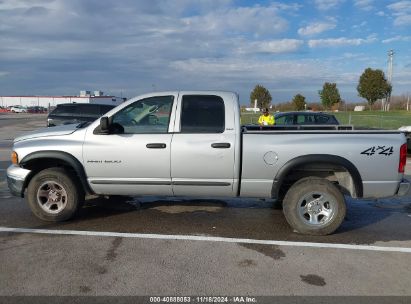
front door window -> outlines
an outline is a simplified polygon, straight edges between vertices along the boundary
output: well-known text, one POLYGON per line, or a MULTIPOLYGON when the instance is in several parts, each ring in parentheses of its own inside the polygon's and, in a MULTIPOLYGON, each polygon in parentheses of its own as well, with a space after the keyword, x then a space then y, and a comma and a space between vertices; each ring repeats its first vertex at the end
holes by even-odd
POLYGON ((168 133, 170 118, 174 96, 158 96, 144 99, 134 102, 113 115, 112 123, 121 125, 124 129, 124 134, 136 134, 159 133, 168 133))

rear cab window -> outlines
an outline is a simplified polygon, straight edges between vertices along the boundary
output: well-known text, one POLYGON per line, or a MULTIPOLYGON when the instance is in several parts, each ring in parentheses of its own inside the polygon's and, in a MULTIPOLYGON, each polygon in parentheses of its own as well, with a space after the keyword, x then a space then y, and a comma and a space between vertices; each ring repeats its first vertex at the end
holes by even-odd
POLYGON ((180 129, 182 133, 223 133, 225 129, 225 107, 223 99, 219 96, 213 95, 184 95, 182 99, 180 129))

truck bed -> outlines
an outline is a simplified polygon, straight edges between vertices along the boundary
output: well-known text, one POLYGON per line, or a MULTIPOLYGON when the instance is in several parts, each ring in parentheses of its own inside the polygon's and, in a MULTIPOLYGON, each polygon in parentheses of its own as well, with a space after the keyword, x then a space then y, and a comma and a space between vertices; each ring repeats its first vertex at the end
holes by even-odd
POLYGON ((400 131, 339 129, 335 125, 333 130, 329 125, 322 128, 315 126, 302 126, 298 128, 294 126, 274 126, 270 127, 244 126, 242 130, 242 149, 241 196, 258 196, 262 195, 276 197, 275 184, 281 174, 286 174, 282 178, 302 177, 309 174, 308 170, 322 171, 325 176, 333 174, 336 182, 344 184, 347 191, 354 197, 385 197, 394 195, 398 189, 398 181, 402 178, 398 170, 400 146, 405 143, 405 136, 400 131), (302 163, 312 163, 311 167, 298 167, 298 162, 303 159, 302 163), (343 170, 348 167, 353 167, 351 175, 343 170), (297 166, 289 172, 281 172, 293 166, 293 162, 297 166))

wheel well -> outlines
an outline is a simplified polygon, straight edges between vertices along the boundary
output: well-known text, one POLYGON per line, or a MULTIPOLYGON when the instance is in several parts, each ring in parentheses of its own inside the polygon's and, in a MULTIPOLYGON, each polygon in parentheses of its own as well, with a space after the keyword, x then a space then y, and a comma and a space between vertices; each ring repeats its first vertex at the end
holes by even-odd
POLYGON ((45 169, 56 167, 61 168, 78 178, 75 182, 82 181, 79 184, 84 192, 85 193, 90 193, 89 189, 85 186, 81 177, 72 165, 68 162, 64 160, 56 158, 35 158, 37 159, 32 159, 28 161, 21 165, 22 167, 31 171, 27 177, 24 184, 24 189, 26 188, 33 177, 39 172, 45 169))
POLYGON ((288 171, 279 189, 278 193, 279 199, 283 199, 288 190, 294 183, 303 178, 312 176, 313 177, 318 177, 326 179, 333 183, 339 187, 343 194, 350 195, 353 197, 358 197, 357 189, 353 177, 347 168, 341 165, 330 163, 324 163, 321 162, 317 163, 310 163, 297 166, 288 171))

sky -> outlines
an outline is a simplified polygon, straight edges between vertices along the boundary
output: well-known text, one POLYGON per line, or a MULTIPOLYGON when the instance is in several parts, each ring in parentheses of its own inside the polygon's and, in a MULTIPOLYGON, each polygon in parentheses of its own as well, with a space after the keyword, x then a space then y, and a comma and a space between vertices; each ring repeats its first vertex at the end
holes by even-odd
POLYGON ((188 0, 0 0, 0 96, 21 95, 76 95, 81 90, 101 90, 110 95, 130 97, 153 91, 180 90, 222 90, 239 92, 241 103, 249 103, 250 92, 257 83, 269 89, 275 103, 289 101, 296 93, 304 94, 309 102, 319 101, 318 93, 324 82, 336 82, 342 98, 349 102, 361 101, 356 89, 360 75, 368 67, 387 71, 388 50, 394 49, 393 95, 411 94, 411 0, 308 0, 302 1, 188 0))

